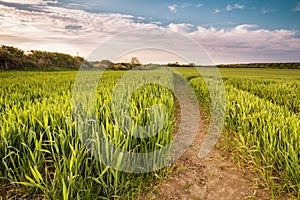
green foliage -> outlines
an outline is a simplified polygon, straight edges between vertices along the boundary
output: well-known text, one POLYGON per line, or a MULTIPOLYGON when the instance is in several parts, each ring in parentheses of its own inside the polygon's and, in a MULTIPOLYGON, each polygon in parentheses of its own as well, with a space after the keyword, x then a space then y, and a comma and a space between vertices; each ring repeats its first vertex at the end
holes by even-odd
MULTIPOLYGON (((5 194, 9 198, 81 199, 110 199, 115 198, 132 199, 159 177, 163 177, 167 173, 168 168, 151 173, 139 174, 124 173, 116 170, 97 159, 86 148, 83 144, 71 108, 71 100, 76 72, 0 72, 0 152, 0 183, 1 195, 5 194)), ((277 80, 240 79, 235 77, 247 73, 244 68, 234 73, 229 69, 221 69, 221 73, 227 72, 225 83, 227 96, 227 117, 223 137, 229 150, 233 152, 241 163, 252 167, 258 171, 274 194, 281 191, 288 191, 300 198, 300 161, 299 86, 298 76, 289 81, 277 80)), ((161 148, 172 141, 172 135, 174 120, 172 114, 174 107, 171 92, 156 84, 145 85, 133 93, 128 102, 130 117, 135 120, 138 124, 147 125, 151 117, 148 112, 150 107, 155 104, 163 104, 167 106, 169 112, 164 116, 167 122, 162 131, 154 137, 148 138, 138 138, 132 137, 133 128, 129 131, 121 128, 120 124, 128 122, 120 116, 116 122, 112 116, 111 93, 119 78, 126 72, 116 71, 107 71, 103 75, 96 94, 97 121, 111 141, 121 149, 134 152, 147 152, 161 148)), ((193 68, 178 68, 177 71, 184 75, 194 88, 201 104, 208 117, 210 110, 210 95, 206 83, 200 78, 200 74, 193 68)), ((299 70, 280 70, 281 76, 278 70, 264 69, 248 69, 250 73, 254 74, 256 78, 276 73, 276 78, 288 79, 289 75, 297 74, 299 70)), ((8 49, 4 55, 22 58, 23 52, 16 49, 8 49)))
MULTIPOLYGON (((1 195, 5 194, 6 198, 49 199, 132 199, 159 177, 164 177, 169 168, 158 170, 151 173, 138 174, 121 172, 112 168, 96 158, 83 144, 71 109, 72 90, 74 86, 75 72, 0 72, 0 79, 0 183, 1 195)), ((160 133, 152 137, 143 139, 135 138, 120 128, 112 117, 110 104, 111 98, 110 92, 113 88, 121 74, 120 72, 110 72, 104 74, 97 90, 97 101, 95 107, 99 108, 97 114, 97 121, 102 129, 114 144, 123 149, 130 151, 147 152, 161 147, 171 141, 173 122, 172 115, 166 116, 167 121, 166 125, 160 133)), ((156 103, 167 103, 172 114, 172 94, 167 90, 156 85, 146 85, 134 93, 129 102, 131 117, 136 120, 138 124, 148 123, 148 107, 156 103), (148 99, 144 97, 153 92, 157 94, 148 99)))
POLYGON ((30 53, 27 57, 33 64, 34 62, 35 69, 42 70, 50 70, 62 68, 63 69, 78 70, 84 59, 80 57, 74 57, 66 54, 58 53, 53 53, 41 51, 31 51, 31 55, 30 53))
POLYGON ((170 67, 194 67, 197 66, 193 63, 185 64, 180 64, 177 62, 173 63, 168 63, 167 66, 170 67))
MULTIPOLYGON (((300 145, 299 141, 300 137, 300 125, 298 105, 299 103, 299 81, 292 81, 288 82, 278 81, 270 81, 242 79, 229 79, 225 81, 227 97, 227 117, 225 125, 224 138, 227 148, 237 156, 239 161, 244 165, 249 165, 254 167, 256 172, 259 172, 266 181, 275 196, 278 192, 287 191, 293 193, 300 198, 300 145)), ((209 112, 210 108, 209 97, 209 92, 205 86, 204 81, 200 78, 193 78, 190 82, 195 89, 201 104, 207 108, 203 111, 209 112)))
POLYGON ((227 64, 217 65, 217 67, 222 68, 269 68, 276 69, 274 68, 285 69, 300 69, 300 63, 298 62, 292 62, 288 63, 258 63, 240 64, 227 64))
POLYGON ((55 70, 78 70, 84 59, 80 57, 74 57, 66 54, 58 53, 53 53, 42 51, 32 51, 31 50, 29 54, 25 54, 24 51, 20 50, 16 48, 2 45, 0 48, 0 70, 44 70, 48 71, 55 70))
POLYGON ((0 51, 0 68, 1 70, 5 70, 14 69, 19 70, 25 65, 30 66, 31 64, 29 60, 27 60, 25 55, 23 51, 13 47, 5 46, 1 46, 0 51))
POLYGON ((300 111, 300 81, 282 81, 266 80, 244 79, 230 79, 225 82, 237 88, 254 94, 260 97, 270 101, 275 104, 280 105, 285 107, 292 112, 299 115, 300 111))

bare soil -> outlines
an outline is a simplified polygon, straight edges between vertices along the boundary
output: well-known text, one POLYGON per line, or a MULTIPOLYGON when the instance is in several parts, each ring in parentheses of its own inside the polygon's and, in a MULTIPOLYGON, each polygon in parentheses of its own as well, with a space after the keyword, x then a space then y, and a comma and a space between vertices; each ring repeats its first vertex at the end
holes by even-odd
POLYGON ((210 200, 220 200, 263 199, 271 199, 270 192, 266 189, 259 188, 251 179, 253 180, 253 176, 249 173, 242 170, 236 166, 231 158, 218 148, 216 147, 211 151, 209 155, 202 159, 197 156, 206 131, 205 124, 201 124, 199 128, 198 132, 191 146, 174 164, 174 169, 166 180, 163 181, 156 186, 147 194, 143 194, 139 199, 153 199, 162 200, 177 199, 210 200))

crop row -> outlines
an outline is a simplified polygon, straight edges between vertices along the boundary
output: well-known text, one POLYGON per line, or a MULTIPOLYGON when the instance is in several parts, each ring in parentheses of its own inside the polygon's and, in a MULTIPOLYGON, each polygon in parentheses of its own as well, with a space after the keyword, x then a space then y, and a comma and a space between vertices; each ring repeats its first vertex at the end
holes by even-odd
MULTIPOLYGON (((80 108, 87 110, 91 107, 97 108, 93 119, 78 119, 71 105, 73 94, 75 72, 45 73, 28 72, 24 73, 15 72, 15 74, 2 72, 0 82, 0 188, 7 198, 24 198, 31 199, 39 197, 49 199, 86 199, 133 198, 141 191, 141 187, 153 182, 167 172, 168 168, 160 170, 153 169, 152 173, 128 173, 114 169, 110 163, 106 163, 92 151, 97 150, 98 145, 106 147, 101 138, 92 148, 85 137, 96 136, 89 133, 104 134, 116 147, 129 152, 143 152, 158 151, 172 140, 173 116, 173 97, 170 91, 154 84, 147 84, 133 93, 124 108, 131 120, 124 117, 113 116, 112 107, 119 104, 111 104, 112 97, 111 93, 121 73, 104 74, 95 92, 96 100, 93 105, 87 105, 83 102, 79 102, 80 108), (162 110, 150 107, 157 104, 165 104, 167 109, 164 113, 166 123, 151 137, 132 137, 138 127, 147 125, 147 131, 157 131, 156 124, 148 123, 151 119, 161 115, 162 110), (79 124, 85 124, 84 129, 79 128, 79 124), (89 129, 92 124, 97 124, 89 129)), ((107 154, 110 149, 104 149, 107 154)), ((122 85, 123 89, 128 85, 122 85)))
MULTIPOLYGON (((245 164, 250 164, 255 167, 266 180, 273 192, 283 190, 292 192, 299 196, 300 194, 300 142, 300 124, 299 117, 284 106, 277 105, 268 100, 259 97, 249 92, 238 89, 231 85, 239 86, 242 84, 248 85, 246 80, 244 84, 240 79, 236 84, 233 79, 226 87, 227 103, 227 118, 226 116, 224 139, 229 149, 233 151, 245 164)), ((209 92, 204 82, 201 78, 196 78, 191 80, 191 84, 195 89, 200 101, 206 107, 210 108, 209 92)), ((267 84, 263 86, 261 83, 260 88, 264 91, 271 90, 270 93, 273 93, 273 86, 269 88, 267 84)), ((294 92, 294 87, 286 88, 286 93, 294 92)), ((290 99, 284 99, 288 102, 290 99)))
POLYGON ((267 100, 271 101, 273 103, 284 106, 292 112, 298 114, 300 111, 300 81, 292 81, 270 80, 266 80, 244 79, 230 79, 226 81, 226 84, 229 84, 239 89, 247 91, 267 100))

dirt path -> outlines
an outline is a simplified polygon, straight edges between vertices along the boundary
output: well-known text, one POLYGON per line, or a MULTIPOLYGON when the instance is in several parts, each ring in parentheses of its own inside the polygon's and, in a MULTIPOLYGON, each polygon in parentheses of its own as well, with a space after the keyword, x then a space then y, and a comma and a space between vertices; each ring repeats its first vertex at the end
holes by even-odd
POLYGON ((224 153, 216 147, 206 158, 199 159, 197 155, 199 151, 201 143, 205 135, 205 125, 201 125, 191 147, 176 161, 174 170, 170 175, 168 179, 164 181, 155 189, 150 193, 144 196, 140 199, 178 199, 211 200, 231 200, 238 199, 236 200, 247 199, 271 199, 269 191, 260 189, 253 183, 249 180, 249 175, 244 175, 241 170, 236 167, 231 159, 227 157, 224 157, 224 153))

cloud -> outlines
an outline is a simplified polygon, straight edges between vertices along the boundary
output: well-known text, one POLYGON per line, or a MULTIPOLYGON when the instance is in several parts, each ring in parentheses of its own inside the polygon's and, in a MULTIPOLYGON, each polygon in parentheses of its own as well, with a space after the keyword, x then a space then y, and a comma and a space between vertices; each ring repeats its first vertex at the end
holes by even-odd
POLYGON ((171 31, 182 33, 188 33, 193 26, 194 28, 194 25, 190 24, 183 23, 179 24, 174 24, 172 23, 168 25, 167 28, 171 31))
POLYGON ((150 21, 151 24, 162 25, 163 23, 159 21, 150 21))
POLYGON ((280 29, 278 30, 259 29, 256 25, 250 24, 242 24, 230 29, 217 29, 213 27, 207 28, 200 26, 196 27, 197 29, 193 31, 187 32, 187 29, 184 29, 182 24, 173 24, 167 28, 169 28, 174 31, 178 25, 177 30, 198 42, 201 45, 207 50, 217 63, 227 62, 231 63, 240 62, 263 62, 270 61, 268 62, 285 61, 299 61, 300 45, 300 38, 297 38, 298 31, 280 29))
POLYGON ((175 4, 171 5, 168 6, 169 11, 173 12, 177 12, 177 5, 175 4))
POLYGON ((262 9, 261 12, 263 14, 265 14, 269 12, 269 10, 267 9, 262 9))
POLYGON ((194 5, 190 3, 186 3, 182 5, 181 4, 181 8, 187 8, 192 6, 194 5))
POLYGON ((198 4, 194 7, 199 8, 205 5, 201 3, 200 3, 198 4))
MULTIPOLYGON (((34 49, 67 53, 74 55, 78 52, 80 56, 88 56, 92 50, 104 41, 113 36, 132 29, 155 28, 163 30, 175 31, 192 39, 204 47, 211 56, 217 63, 226 62, 263 62, 268 60, 273 61, 299 61, 300 45, 300 41, 299 32, 292 30, 271 30, 259 28, 255 25, 251 24, 242 24, 229 29, 219 29, 212 27, 195 26, 191 24, 183 23, 180 24, 172 23, 166 26, 162 26, 161 22, 139 22, 137 19, 143 20, 143 17, 114 13, 91 13, 80 10, 63 8, 46 5, 36 5, 40 12, 23 10, 8 6, 0 5, 0 9, 2 12, 0 16, 0 42, 6 45, 13 45, 25 50, 34 49)), ((124 46, 133 45, 127 41, 141 40, 151 47, 154 41, 158 41, 163 46, 173 45, 175 49, 184 49, 184 51, 189 52, 197 57, 197 54, 191 50, 184 42, 179 41, 175 44, 169 44, 171 36, 162 34, 154 38, 146 31, 141 31, 135 35, 129 35, 127 39, 114 43, 114 50, 99 53, 102 57, 109 59, 117 55, 111 55, 116 53, 115 49, 120 49, 124 46)))
POLYGON ((276 12, 276 10, 274 9, 270 9, 272 10, 268 9, 265 8, 261 10, 261 14, 264 14, 276 12))
POLYGON ((230 11, 236 9, 244 9, 245 6, 243 5, 237 4, 233 4, 235 5, 227 5, 225 8, 226 11, 230 11))
POLYGON ((235 9, 240 9, 240 10, 245 8, 245 6, 243 5, 237 4, 233 4, 235 5, 228 5, 224 8, 222 9, 218 9, 218 8, 214 10, 214 13, 217 14, 222 12, 223 11, 231 11, 235 9))
POLYGON ((273 50, 281 50, 285 51, 292 50, 300 50, 300 39, 295 37, 298 31, 286 30, 281 29, 277 30, 259 29, 256 25, 250 24, 243 24, 235 27, 231 29, 224 29, 206 28, 198 26, 196 31, 193 31, 187 34, 192 37, 198 41, 203 41, 199 44, 204 44, 208 47, 216 49, 223 49, 232 50, 231 46, 235 46, 234 50, 235 49, 241 50, 241 49, 245 50, 245 48, 250 51, 260 50, 264 49, 273 50))
POLYGON ((44 5, 50 3, 58 3, 58 1, 56 0, 2 0, 2 2, 10 3, 21 4, 25 4, 40 5, 44 5))
POLYGON ((40 12, 33 12, 26 10, 20 10, 16 8, 0 5, 0 9, 3 13, 0 17, 0 41, 4 44, 17 46, 26 50, 32 49, 36 49, 48 51, 55 51, 68 53, 74 55, 75 55, 78 50, 80 55, 87 56, 91 50, 104 40, 118 33, 137 28, 158 27, 158 25, 149 23, 147 24, 136 22, 136 18, 134 16, 115 13, 103 13, 99 14, 86 12, 81 10, 70 9, 48 6, 39 6, 40 12))
POLYGON ((244 9, 245 6, 243 5, 235 4, 234 7, 236 9, 244 9))
POLYGON ((233 7, 231 5, 227 5, 225 9, 228 11, 234 10, 233 9, 233 7))
POLYGON ((145 17, 139 16, 136 18, 139 20, 145 20, 145 17))
POLYGON ((296 6, 293 10, 293 11, 298 12, 296 11, 300 11, 300 2, 298 2, 296 6))
POLYGON ((65 29, 70 30, 74 30, 75 31, 79 30, 83 28, 83 26, 79 25, 69 25, 65 26, 65 29))
POLYGON ((219 9, 215 9, 214 12, 216 14, 220 13, 221 12, 223 11, 219 9))

